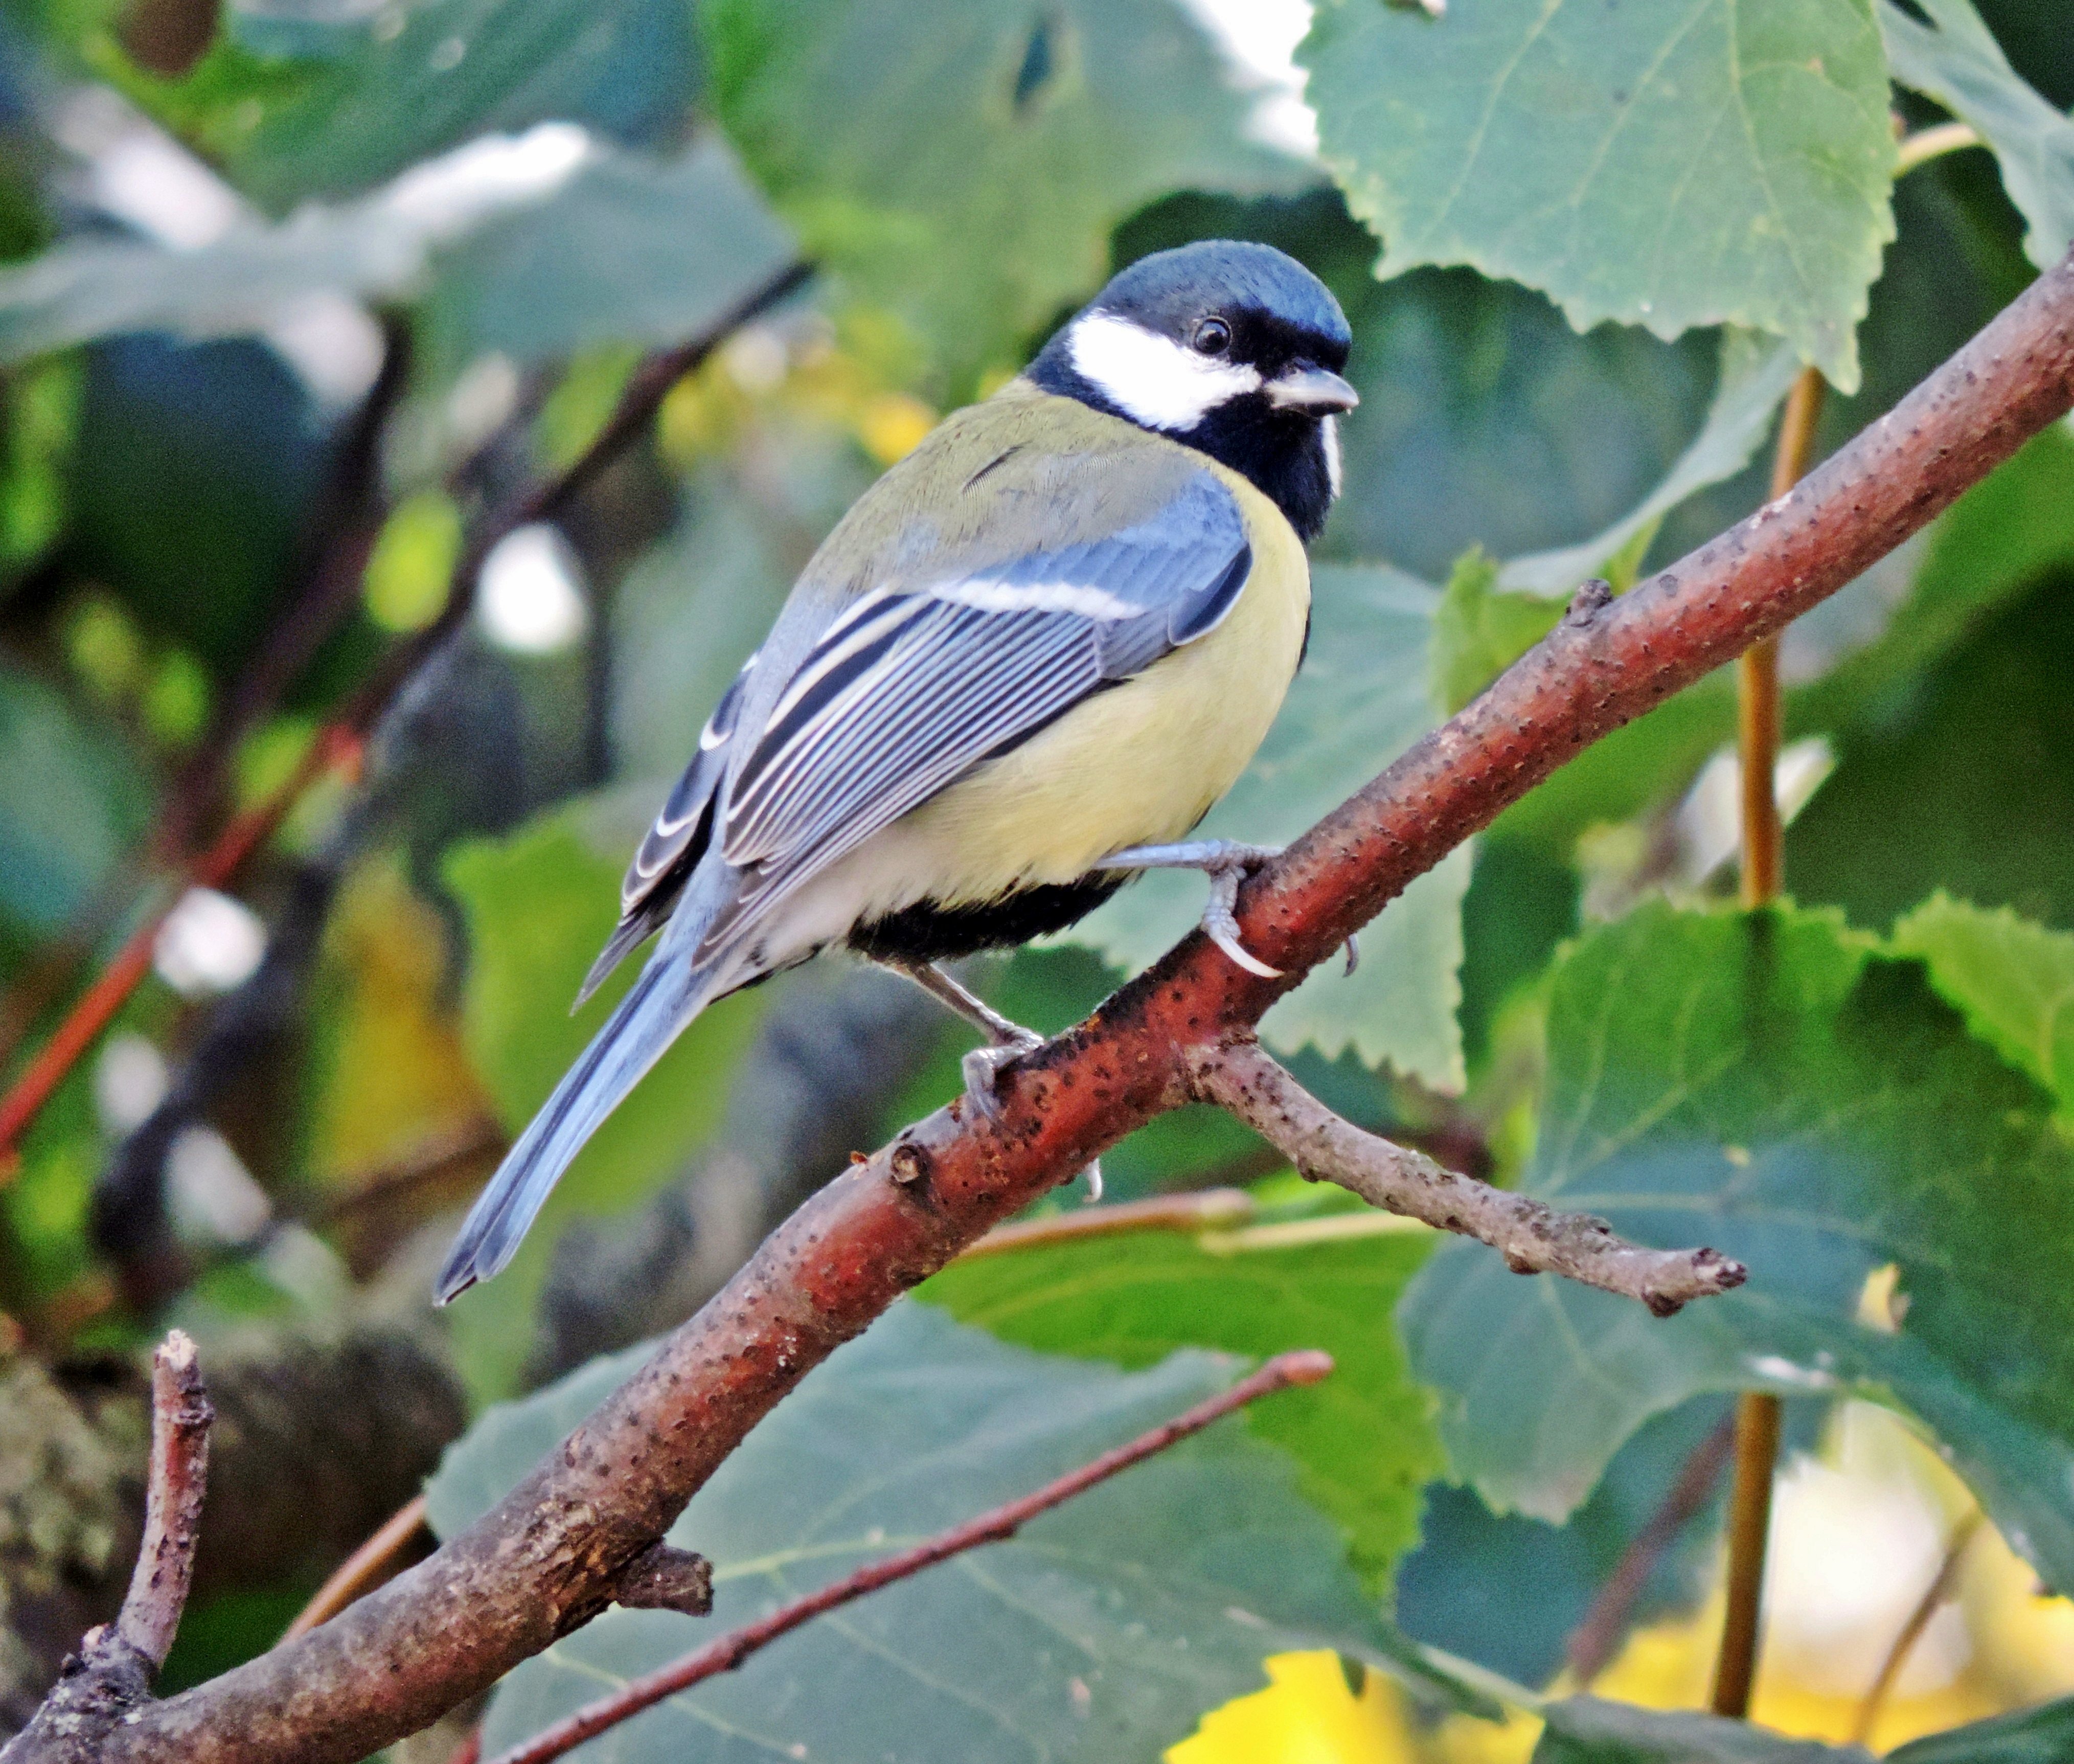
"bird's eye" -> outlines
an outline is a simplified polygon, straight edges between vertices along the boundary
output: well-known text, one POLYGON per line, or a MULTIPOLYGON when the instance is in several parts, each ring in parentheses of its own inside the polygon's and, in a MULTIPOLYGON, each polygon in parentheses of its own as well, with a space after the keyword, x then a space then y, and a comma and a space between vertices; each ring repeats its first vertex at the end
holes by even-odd
POLYGON ((1220 318, 1205 319, 1197 328, 1193 337, 1193 346, 1199 353, 1213 356, 1224 353, 1229 347, 1232 339, 1229 326, 1220 318))

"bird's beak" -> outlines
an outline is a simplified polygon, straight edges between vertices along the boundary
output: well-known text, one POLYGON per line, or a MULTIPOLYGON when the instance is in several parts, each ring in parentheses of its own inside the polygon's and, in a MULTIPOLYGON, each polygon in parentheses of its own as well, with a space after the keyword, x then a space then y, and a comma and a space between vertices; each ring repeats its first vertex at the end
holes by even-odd
POLYGON ((1341 375, 1300 362, 1266 382, 1263 389, 1270 404, 1276 409, 1319 415, 1348 411, 1357 406, 1360 399, 1355 389, 1341 375))

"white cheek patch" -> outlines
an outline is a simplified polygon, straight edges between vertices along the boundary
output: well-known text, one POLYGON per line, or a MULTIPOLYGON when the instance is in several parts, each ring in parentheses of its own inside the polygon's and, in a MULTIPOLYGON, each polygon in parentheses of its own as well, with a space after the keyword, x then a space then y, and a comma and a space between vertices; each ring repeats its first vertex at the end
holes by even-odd
POLYGON ((1342 482, 1342 456, 1336 416, 1327 415, 1321 421, 1322 441, 1328 476, 1329 494, 1336 500, 1341 493, 1342 482))
POLYGON ((1208 357, 1122 317, 1098 312, 1076 320, 1068 335, 1068 350, 1076 371, 1103 392, 1118 408, 1145 427, 1182 432, 1192 428, 1213 409, 1240 395, 1258 390, 1262 382, 1258 370, 1208 357))

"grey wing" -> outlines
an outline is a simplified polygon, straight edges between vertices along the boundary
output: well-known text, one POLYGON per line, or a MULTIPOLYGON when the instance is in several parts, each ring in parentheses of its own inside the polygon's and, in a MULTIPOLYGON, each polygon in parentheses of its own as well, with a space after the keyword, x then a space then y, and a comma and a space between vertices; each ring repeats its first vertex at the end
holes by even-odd
POLYGON ((709 845, 718 791, 725 777, 745 689, 759 658, 753 653, 727 688, 700 735, 696 753, 638 846, 622 880, 620 921, 583 982, 575 1004, 580 1008, 627 954, 669 919, 689 876, 709 845))
POLYGON ((982 762, 1030 737, 1089 694, 1124 680, 1217 626, 1235 604, 1252 565, 1242 516, 1229 490, 1205 471, 1195 474, 1155 516, 1097 540, 1032 554, 911 588, 869 593, 848 605, 807 653, 754 736, 738 730, 715 831, 721 858, 743 874, 740 894, 705 931, 699 960, 754 922, 799 884, 982 762))

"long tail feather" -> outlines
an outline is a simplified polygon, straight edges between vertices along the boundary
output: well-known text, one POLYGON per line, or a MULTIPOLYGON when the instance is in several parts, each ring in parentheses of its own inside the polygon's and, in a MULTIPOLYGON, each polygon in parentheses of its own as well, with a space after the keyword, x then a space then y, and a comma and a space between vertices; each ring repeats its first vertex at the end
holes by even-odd
POLYGON ((436 1302, 444 1305, 477 1281, 486 1280, 506 1266, 560 1175, 600 1125, 709 1002, 710 975, 660 954, 651 962, 522 1135, 477 1200, 457 1236, 436 1286, 436 1302))

